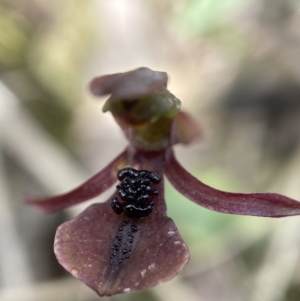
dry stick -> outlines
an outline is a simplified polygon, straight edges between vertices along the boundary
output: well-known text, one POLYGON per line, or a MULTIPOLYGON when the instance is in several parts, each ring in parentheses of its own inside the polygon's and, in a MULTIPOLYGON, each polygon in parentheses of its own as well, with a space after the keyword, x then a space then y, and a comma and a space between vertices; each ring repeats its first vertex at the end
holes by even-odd
POLYGON ((72 188, 81 183, 88 178, 88 174, 83 170, 76 161, 71 159, 67 151, 62 148, 58 143, 54 141, 47 132, 42 130, 38 123, 34 121, 32 117, 21 109, 1 124, 6 129, 3 132, 3 145, 26 170, 44 187, 48 193, 56 193, 65 191, 67 187, 72 188))
POLYGON ((92 300, 107 301, 111 299, 107 298, 100 298, 89 288, 83 284, 80 283, 72 278, 63 278, 65 279, 54 280, 50 280, 45 282, 37 283, 31 285, 19 287, 15 287, 0 291, 0 301, 53 301, 57 300, 62 301, 67 301, 71 300, 73 301, 92 300), (80 298, 77 298, 79 290, 81 291, 80 298))
POLYGON ((31 273, 26 256, 26 255, 22 246, 22 241, 19 237, 15 222, 12 206, 13 202, 9 189, 9 182, 5 172, 5 167, 3 163, 3 155, 0 148, 0 200, 1 204, 0 217, 0 252, 1 274, 1 284, 2 288, 9 288, 15 286, 27 284, 31 282, 31 273))
POLYGON ((204 300, 201 296, 200 297, 198 292, 197 292, 189 285, 180 280, 180 278, 175 278, 175 279, 167 283, 161 285, 155 288, 153 291, 154 296, 158 297, 160 299, 158 300, 167 301, 180 301, 184 300, 193 301, 200 301, 204 300))
MULTIPOLYGON (((43 130, 37 122, 35 122, 29 114, 19 106, 19 101, 13 93, 0 81, 0 192, 0 202, 1 206, 0 217, 0 224, 5 231, 1 231, 0 236, 0 245, 1 281, 4 289, 0 295, 0 300, 6 300, 6 293, 10 294, 7 300, 21 300, 14 298, 15 287, 11 291, 9 287, 19 284, 27 284, 32 282, 30 270, 23 248, 19 245, 22 241, 16 232, 14 221, 14 214, 10 207, 13 203, 10 197, 8 182, 2 162, 2 152, 8 153, 30 174, 39 182, 49 194, 63 192, 69 187, 72 188, 81 183, 88 178, 87 173, 80 167, 78 163, 71 159, 67 152, 43 130)), ((34 296, 36 287, 32 286, 27 288, 32 290, 29 296, 34 296)), ((32 298, 25 299, 27 300, 46 300, 46 297, 42 298, 32 298)), ((26 298, 26 294, 20 293, 21 299, 26 298)), ((74 293, 71 299, 74 300, 74 293)), ((55 292, 55 287, 51 289, 55 292)), ((74 283, 79 283, 74 280, 74 283)))
POLYGON ((17 103, 16 99, 9 92, 0 81, 0 230, 0 264, 1 266, 0 271, 1 285, 4 289, 20 285, 31 283, 31 275, 26 255, 23 251, 22 241, 19 237, 14 218, 12 193, 11 193, 9 180, 6 169, 3 152, 3 147, 5 143, 3 138, 6 130, 4 123, 4 119, 10 117, 15 112, 17 103))
MULTIPOLYGON (((77 186, 89 178, 90 175, 82 168, 78 162, 71 158, 70 154, 44 130, 43 130, 38 122, 25 110, 19 104, 20 102, 12 92, 0 81, 0 124, 2 131, 2 144, 3 150, 10 154, 43 188, 49 195, 62 193, 77 186)), ((23 192, 30 194, 30 191, 23 192)), ((78 213, 76 209, 74 211, 78 213)))
MULTIPOLYGON (((291 281, 300 256, 300 237, 299 233, 300 221, 300 217, 290 217, 287 219, 282 219, 279 224, 274 227, 274 231, 263 262, 258 271, 252 276, 253 290, 253 294, 249 300, 253 301, 261 300, 266 301, 277 301, 284 300, 285 293, 291 281)), ((300 196, 299 182, 300 158, 300 148, 290 161, 288 166, 285 172, 281 173, 280 179, 274 183, 274 187, 279 187, 276 184, 285 182, 285 192, 298 200, 300 196)))

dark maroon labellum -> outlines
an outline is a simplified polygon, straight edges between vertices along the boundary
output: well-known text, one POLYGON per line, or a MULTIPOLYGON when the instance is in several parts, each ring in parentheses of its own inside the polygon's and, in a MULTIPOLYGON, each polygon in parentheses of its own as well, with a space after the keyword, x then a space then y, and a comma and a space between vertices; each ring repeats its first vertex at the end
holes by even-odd
POLYGON ((152 200, 154 196, 158 196, 159 191, 152 188, 151 184, 158 184, 161 180, 161 176, 157 173, 145 170, 136 170, 132 168, 124 168, 117 173, 117 179, 122 182, 116 186, 118 193, 119 197, 122 202, 119 201, 117 197, 112 198, 111 202, 111 206, 115 213, 118 214, 124 213, 127 217, 132 218, 139 218, 148 216, 151 214, 154 203, 152 200))
POLYGON ((123 262, 125 260, 130 258, 133 249, 137 241, 138 236, 137 234, 138 230, 138 226, 134 224, 129 223, 124 221, 117 227, 117 232, 113 240, 110 252, 110 260, 109 262, 110 270, 114 272, 118 271, 119 267, 123 262))

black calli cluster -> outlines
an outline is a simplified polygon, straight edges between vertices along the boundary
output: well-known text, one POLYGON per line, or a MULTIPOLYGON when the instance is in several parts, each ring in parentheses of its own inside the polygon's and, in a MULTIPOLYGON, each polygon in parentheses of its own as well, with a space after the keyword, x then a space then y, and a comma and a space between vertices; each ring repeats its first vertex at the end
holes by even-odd
POLYGON ((118 193, 119 197, 122 202, 119 201, 117 197, 112 198, 111 203, 112 208, 116 214, 120 214, 123 212, 127 217, 132 218, 139 218, 149 216, 151 213, 154 205, 153 198, 159 194, 158 190, 152 188, 152 184, 158 184, 161 180, 161 176, 157 173, 145 170, 136 170, 132 168, 124 168, 117 173, 117 178, 121 183, 116 186, 118 193))

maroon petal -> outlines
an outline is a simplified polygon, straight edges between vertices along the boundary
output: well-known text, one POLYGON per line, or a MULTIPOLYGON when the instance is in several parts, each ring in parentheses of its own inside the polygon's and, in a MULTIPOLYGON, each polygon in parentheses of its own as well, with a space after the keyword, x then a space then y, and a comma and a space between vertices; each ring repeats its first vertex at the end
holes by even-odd
POLYGON ((188 114, 182 111, 181 111, 174 117, 173 121, 172 130, 172 144, 182 143, 183 144, 188 144, 195 140, 196 139, 202 136, 202 133, 199 125, 197 121, 194 119, 188 114))
MULTIPOLYGON (((133 219, 126 218, 122 215, 116 215, 112 210, 108 202, 107 202, 103 204, 95 204, 89 207, 76 218, 60 226, 57 231, 54 248, 56 256, 61 265, 74 276, 82 281, 94 290, 101 296, 109 296, 114 294, 147 289, 172 278, 179 273, 189 259, 189 253, 173 221, 165 215, 165 211, 159 206, 154 205, 154 210, 147 218, 133 219)), ((161 195, 159 202, 165 201, 161 195)))
POLYGON ((170 182, 177 190, 189 199, 202 206, 215 211, 233 214, 272 217, 279 217, 296 215, 300 215, 300 202, 297 201, 279 194, 271 193, 257 193, 249 194, 224 192, 210 187, 204 184, 187 172, 177 161, 172 151, 168 153, 167 163, 165 166, 165 174, 170 182))
POLYGON ((155 71, 145 67, 142 67, 128 72, 106 75, 94 78, 90 84, 90 89, 92 94, 96 96, 101 96, 110 94, 114 97, 120 99, 135 99, 150 95, 154 93, 162 87, 167 85, 168 78, 167 73, 163 72, 155 71))
POLYGON ((90 199, 100 194, 112 186, 116 181, 116 171, 126 165, 127 155, 127 149, 126 149, 108 165, 105 168, 88 180, 83 184, 70 192, 61 195, 45 198, 41 198, 25 197, 25 202, 30 205, 31 205, 44 212, 49 213, 54 212, 90 199))

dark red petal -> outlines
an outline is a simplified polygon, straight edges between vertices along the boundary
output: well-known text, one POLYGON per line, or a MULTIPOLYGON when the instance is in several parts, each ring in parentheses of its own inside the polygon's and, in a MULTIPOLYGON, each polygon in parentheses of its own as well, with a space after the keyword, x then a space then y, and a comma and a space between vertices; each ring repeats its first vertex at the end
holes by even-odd
POLYGON ((255 193, 251 194, 235 193, 226 192, 214 189, 204 184, 190 174, 179 164, 171 151, 168 155, 167 162, 165 166, 165 174, 173 186, 186 197, 199 205, 215 211, 233 214, 272 217, 279 217, 296 215, 300 215, 300 202, 297 201, 279 194, 271 193, 255 193))
POLYGON ((172 144, 182 143, 183 144, 188 144, 200 137, 201 137, 202 133, 202 132, 198 123, 195 119, 194 119, 188 114, 182 111, 181 111, 173 118, 172 131, 172 144))
POLYGON ((54 249, 56 256, 61 265, 74 276, 82 281, 94 290, 101 296, 108 296, 120 293, 148 289, 177 275, 187 262, 189 258, 188 250, 181 237, 173 221, 156 208, 148 217, 134 220, 114 213, 108 202, 101 204, 95 204, 89 207, 76 218, 60 226, 57 231, 55 240, 54 249), (125 259, 126 254, 130 255, 129 259, 125 259), (117 243, 121 244, 115 249, 117 243))
POLYGON ((44 212, 49 213, 57 211, 65 208, 71 206, 75 205, 95 197, 103 192, 109 188, 117 181, 116 176, 116 171, 126 165, 127 155, 127 149, 126 149, 108 165, 105 168, 88 180, 83 184, 70 192, 61 195, 45 198, 41 198, 25 197, 25 202, 30 205, 31 205, 44 212))
POLYGON ((163 72, 155 71, 145 67, 142 67, 128 72, 106 75, 94 78, 90 84, 90 89, 92 94, 96 96, 101 96, 111 94, 114 98, 123 99, 135 99, 143 97, 149 95, 153 94, 162 87, 167 85, 168 78, 167 73, 163 72))

